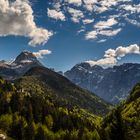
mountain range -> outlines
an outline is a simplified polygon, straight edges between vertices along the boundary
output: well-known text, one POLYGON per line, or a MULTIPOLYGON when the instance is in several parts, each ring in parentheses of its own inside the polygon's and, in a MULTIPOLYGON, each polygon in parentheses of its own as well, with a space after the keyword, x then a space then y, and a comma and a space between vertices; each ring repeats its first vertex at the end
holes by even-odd
POLYGON ((55 72, 54 72, 47 68, 43 67, 34 67, 30 69, 30 70, 26 72, 24 76, 17 80, 17 85, 21 85, 19 86, 26 91, 31 92, 31 91, 35 92, 39 90, 40 90, 40 92, 48 95, 56 102, 60 103, 62 105, 66 105, 70 107, 72 107, 77 106, 81 108, 86 109, 91 112, 92 112, 97 115, 104 115, 110 111, 112 107, 112 105, 106 102, 105 101, 94 94, 77 86, 71 82, 71 81, 55 72), (62 101, 63 98, 63 103, 62 101))
POLYGON ((16 85, 17 85, 21 86, 24 90, 29 91, 41 90, 40 92, 42 92, 48 94, 52 97, 52 99, 57 101, 58 103, 60 99, 64 99, 63 103, 61 101, 61 104, 67 104, 69 106, 78 106, 81 108, 87 109, 89 111, 99 115, 105 115, 111 109, 111 105, 100 98, 93 93, 90 92, 79 87, 74 84, 69 80, 63 76, 57 73, 52 70, 45 67, 39 62, 35 55, 30 52, 26 51, 24 51, 16 57, 16 58, 13 62, 9 63, 5 62, 6 61, 1 61, 0 70, 0 76, 8 80, 13 81, 17 83, 16 85))
MULTIPOLYGON (((140 68, 140 64, 128 63, 107 68, 104 68, 98 65, 91 66, 88 62, 83 62, 76 65, 70 70, 65 72, 64 75, 67 78, 75 84, 79 86, 84 89, 88 90, 94 94, 95 93, 97 94, 96 95, 113 104, 117 104, 123 100, 126 99, 134 85, 138 83, 140 80, 140 76, 139 72, 140 68)), ((26 72, 32 68, 37 67, 43 67, 43 64, 41 64, 34 54, 30 52, 26 51, 20 53, 14 61, 10 62, 4 61, 5 60, 0 61, 0 75, 4 78, 8 80, 14 80, 19 78, 23 76, 26 72)), ((63 75, 62 72, 57 72, 58 74, 63 75)), ((55 71, 51 69, 47 69, 49 70, 54 72, 55 71)))
POLYGON ((9 63, 2 61, 0 71, 1 69, 1 73, 0 84, 0 139, 13 140, 23 140, 21 139, 30 140, 61 140, 70 139, 70 140, 82 138, 83 140, 87 137, 90 138, 99 137, 98 131, 99 127, 99 123, 102 119, 102 116, 104 116, 112 109, 112 105, 106 102, 94 94, 88 91, 81 88, 73 83, 65 77, 57 73, 52 70, 45 67, 40 63, 32 53, 28 52, 22 52, 13 62, 9 63))
POLYGON ((91 66, 89 63, 85 62, 84 62, 74 66, 72 69, 66 72, 65 71, 65 76, 74 83, 79 86, 92 92, 97 94, 98 96, 111 103, 116 104, 117 104, 126 98, 129 94, 134 85, 140 81, 140 64, 128 63, 123 64, 121 65, 117 65, 112 67, 106 68, 104 68, 98 65, 91 66))
MULTIPOLYGON (((124 101, 116 107, 114 107, 93 93, 81 88, 73 83, 65 77, 54 71, 43 66, 31 52, 22 52, 14 61, 9 63, 1 60, 0 68, 1 72, 0 85, 0 139, 13 140, 84 140, 139 140, 140 132, 140 114, 140 84, 136 84, 124 101)), ((75 70, 77 70, 77 75, 76 72, 74 77, 83 75, 83 81, 88 79, 88 74, 94 73, 95 77, 100 77, 100 80, 104 79, 101 74, 106 74, 106 85, 110 83, 117 82, 115 84, 124 83, 126 90, 131 82, 135 80, 138 75, 139 64, 123 64, 123 65, 105 69, 99 66, 95 66, 91 67, 88 63, 83 63, 75 66, 75 70), (119 74, 113 76, 114 72, 119 74), (113 78, 111 82, 109 80, 113 78)), ((119 88, 119 85, 116 90, 119 90, 119 95, 124 94, 119 88)), ((108 96, 107 92, 104 96, 108 96)))

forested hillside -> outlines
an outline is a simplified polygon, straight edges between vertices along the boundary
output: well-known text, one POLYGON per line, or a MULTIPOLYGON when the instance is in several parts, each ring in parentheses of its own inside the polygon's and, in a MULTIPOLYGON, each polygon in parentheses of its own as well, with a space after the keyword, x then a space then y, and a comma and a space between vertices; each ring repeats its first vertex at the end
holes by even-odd
POLYGON ((112 105, 106 102, 102 99, 95 95, 95 94, 81 88, 77 86, 70 81, 68 79, 49 69, 44 67, 33 67, 35 68, 31 68, 23 77, 18 80, 17 79, 16 85, 18 85, 23 89, 26 91, 35 93, 38 92, 44 94, 50 95, 53 101, 58 102, 62 105, 66 105, 70 107, 75 106, 85 109, 97 115, 101 115, 99 116, 105 115, 111 110, 112 106, 112 105))
MULTIPOLYGON (((80 139, 84 140, 95 139, 100 139, 98 132, 99 128, 99 124, 101 120, 101 118, 95 115, 91 114, 85 110, 77 107, 69 107, 65 105, 60 104, 57 102, 53 101, 50 95, 45 95, 38 91, 35 93, 25 91, 21 88, 18 88, 4 80, 0 78, 0 130, 5 133, 10 137, 14 139, 21 140, 25 139, 26 140, 64 140, 74 140, 80 139)), ((63 102, 63 99, 60 100, 63 102)))
POLYGON ((133 89, 130 95, 126 101, 125 101, 115 109, 107 115, 103 121, 102 128, 103 132, 102 136, 101 134, 103 140, 139 140, 140 138, 140 84, 137 84, 133 89))
POLYGON ((140 134, 140 84, 138 84, 134 87, 127 100, 111 111, 105 117, 94 113, 89 112, 90 110, 82 108, 78 101, 71 104, 69 104, 68 100, 72 101, 71 97, 65 96, 60 96, 60 93, 57 94, 55 90, 52 90, 51 86, 47 80, 46 83, 40 82, 37 77, 33 77, 35 76, 29 72, 25 76, 13 83, 4 80, 0 77, 0 139, 15 140, 139 140, 140 134), (44 86, 47 87, 45 91, 44 86))

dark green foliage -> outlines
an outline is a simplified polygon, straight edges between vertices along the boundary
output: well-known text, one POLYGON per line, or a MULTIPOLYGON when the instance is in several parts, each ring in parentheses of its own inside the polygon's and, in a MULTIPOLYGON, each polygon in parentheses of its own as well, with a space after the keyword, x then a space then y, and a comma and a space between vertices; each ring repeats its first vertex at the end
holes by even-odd
POLYGON ((74 104, 69 105, 68 101, 61 97, 56 95, 54 91, 48 87, 45 91, 44 88, 44 84, 39 81, 34 77, 25 77, 15 86, 0 78, 0 133, 3 133, 4 135, 8 135, 7 140, 13 139, 18 140, 139 140, 140 136, 140 84, 137 84, 131 92, 130 97, 120 105, 111 111, 104 119, 94 114, 90 113, 86 110, 78 106, 74 106, 74 104), (33 79, 36 81, 33 84, 33 79))
POLYGON ((17 81, 17 84, 21 86, 26 91, 28 91, 34 93, 46 94, 50 96, 52 100, 57 100, 54 102, 59 102, 57 103, 62 105, 60 106, 66 105, 70 107, 73 106, 77 106, 81 108, 85 109, 97 115, 101 115, 99 116, 105 115, 109 112, 112 106, 94 94, 89 92, 89 91, 82 89, 74 84, 64 77, 44 67, 36 67, 31 69, 21 78, 21 79, 17 81))
POLYGON ((127 100, 120 105, 120 106, 115 109, 108 115, 107 115, 103 121, 102 126, 102 139, 107 140, 139 140, 140 138, 140 84, 137 84, 132 91, 130 95, 127 100))
POLYGON ((60 102, 64 102, 63 98, 59 99, 59 102, 53 99, 50 94, 44 94, 39 87, 36 90, 35 86, 32 91, 31 89, 28 91, 20 87, 17 88, 12 85, 11 84, 12 88, 9 88, 10 83, 8 83, 8 88, 6 90, 7 82, 1 79, 0 89, 2 89, 0 93, 0 103, 3 108, 1 108, 0 123, 0 130, 1 130, 7 133, 7 135, 14 139, 21 140, 74 140, 78 140, 82 138, 82 140, 86 140, 93 139, 97 134, 97 138, 98 136, 99 123, 101 119, 100 117, 91 114, 85 110, 78 107, 70 106, 66 104, 61 105, 60 102), (98 132, 95 136, 93 132, 98 132))

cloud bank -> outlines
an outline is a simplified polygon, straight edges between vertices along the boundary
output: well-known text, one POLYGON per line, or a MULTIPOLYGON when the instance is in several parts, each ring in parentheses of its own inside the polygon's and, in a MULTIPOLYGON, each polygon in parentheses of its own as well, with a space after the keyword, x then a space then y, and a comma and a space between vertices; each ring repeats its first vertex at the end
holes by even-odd
MULTIPOLYGON (((79 24, 80 29, 79 28, 77 32, 79 33, 79 29, 80 31, 84 26, 84 30, 83 34, 85 35, 85 39, 88 40, 93 40, 99 42, 101 41, 99 40, 106 40, 119 34, 124 28, 127 22, 133 26, 137 26, 140 27, 139 15, 140 13, 140 2, 136 2, 131 0, 57 0, 59 1, 54 0, 50 0, 51 2, 50 6, 57 10, 65 15, 65 21, 70 21, 74 23, 75 24, 79 24), (92 27, 90 26, 93 25, 92 27)), ((54 19, 58 19, 60 18, 56 18, 54 19)))

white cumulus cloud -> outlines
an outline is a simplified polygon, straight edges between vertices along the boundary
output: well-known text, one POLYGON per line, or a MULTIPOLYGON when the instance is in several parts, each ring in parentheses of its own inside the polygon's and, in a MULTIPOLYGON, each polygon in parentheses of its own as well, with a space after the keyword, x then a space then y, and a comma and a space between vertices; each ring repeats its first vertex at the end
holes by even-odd
POLYGON ((106 36, 107 37, 111 37, 116 35, 122 30, 120 27, 119 29, 105 30, 99 30, 101 31, 96 30, 88 32, 85 36, 86 40, 93 40, 97 39, 99 35, 106 36))
POLYGON ((48 13, 48 17, 58 20, 65 21, 65 15, 61 12, 63 11, 58 11, 54 9, 49 9, 48 7, 47 15, 48 13))
POLYGON ((29 45, 34 46, 38 45, 45 44, 48 40, 53 34, 54 33, 50 32, 46 29, 45 29, 38 27, 34 21, 34 17, 32 7, 31 9, 30 3, 26 0, 16 0, 12 2, 11 2, 8 0, 0 0, 0 36, 10 36, 8 35, 23 36, 28 37, 32 40, 29 43, 29 45))
POLYGON ((121 5, 120 7, 123 9, 132 13, 140 13, 140 4, 134 5, 136 4, 133 5, 130 4, 126 5, 121 5))
POLYGON ((94 22, 94 19, 85 19, 81 22, 83 22, 83 24, 89 24, 94 22))
POLYGON ((99 33, 98 34, 106 36, 114 36, 118 34, 122 29, 120 27, 119 29, 109 30, 105 30, 99 31, 99 33))
POLYGON ((85 37, 87 41, 88 40, 90 40, 88 39, 92 40, 97 38, 98 32, 96 31, 91 31, 87 33, 85 37))
POLYGON ((115 21, 115 18, 110 18, 106 21, 100 21, 96 24, 95 24, 94 28, 102 30, 103 29, 107 29, 112 27, 112 26, 117 24, 118 23, 116 19, 115 21))
POLYGON ((103 58, 100 59, 95 61, 93 60, 85 61, 88 63, 93 66, 94 65, 108 66, 117 64, 118 61, 121 60, 122 57, 124 57, 129 54, 135 54, 140 55, 140 48, 137 44, 133 44, 131 45, 130 45, 126 47, 120 46, 115 49, 110 49, 106 50, 104 55, 103 58))
POLYGON ((64 0, 70 4, 72 4, 80 6, 82 4, 82 0, 64 0))
POLYGON ((84 17, 84 15, 82 11, 80 10, 79 10, 72 8, 69 7, 68 9, 68 13, 69 12, 71 16, 71 20, 76 23, 79 23, 80 19, 84 17))
POLYGON ((52 53, 50 50, 40 50, 37 52, 33 52, 34 55, 38 58, 43 58, 44 56, 52 53))
POLYGON ((120 28, 116 29, 112 29, 113 26, 118 24, 118 21, 114 19, 116 18, 112 17, 110 18, 105 21, 101 21, 97 22, 94 26, 94 30, 92 31, 87 32, 86 36, 85 37, 88 41, 88 39, 92 40, 93 38, 93 40, 98 38, 99 34, 100 35, 108 37, 111 37, 117 35, 122 29, 120 28))

